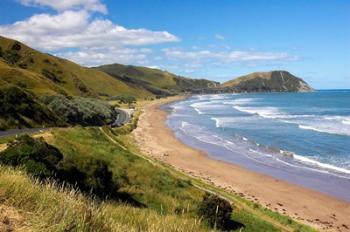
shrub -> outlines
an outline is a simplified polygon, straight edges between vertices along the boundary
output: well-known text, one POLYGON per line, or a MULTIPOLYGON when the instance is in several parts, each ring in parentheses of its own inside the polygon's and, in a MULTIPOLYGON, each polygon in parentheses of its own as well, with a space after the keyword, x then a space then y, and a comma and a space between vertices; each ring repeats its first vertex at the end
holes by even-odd
POLYGON ((117 198, 118 194, 118 189, 119 187, 117 183, 113 178, 113 173, 109 170, 108 165, 105 161, 97 159, 89 158, 81 165, 75 163, 70 161, 66 161, 62 164, 62 168, 60 172, 59 178, 63 181, 67 182, 79 188, 81 191, 94 194, 98 197, 103 198, 109 197, 110 198, 117 198))
POLYGON ((18 42, 16 42, 12 45, 11 50, 16 51, 17 51, 21 50, 21 44, 18 42))
POLYGON ((54 82, 59 83, 63 83, 62 78, 58 76, 54 73, 46 69, 42 69, 42 73, 41 71, 42 75, 43 75, 47 78, 54 82))
POLYGON ((0 117, 8 122, 8 127, 23 126, 31 127, 41 125, 61 125, 61 120, 54 114, 44 105, 31 93, 20 88, 15 86, 8 86, 6 87, 0 88, 0 117))
POLYGON ((136 102, 136 98, 134 96, 130 95, 123 94, 123 95, 114 96, 109 99, 112 100, 116 100, 120 102, 121 103, 127 104, 131 104, 136 102))
POLYGON ((53 146, 48 144, 42 139, 34 139, 28 135, 24 135, 8 143, 8 148, 0 154, 0 163, 3 164, 16 167, 21 166, 25 169, 27 173, 42 180, 49 178, 57 180, 59 182, 65 182, 76 187, 83 192, 90 193, 98 197, 103 198, 109 197, 114 198, 118 198, 118 185, 113 178, 113 173, 109 170, 107 162, 97 159, 91 158, 85 159, 82 164, 63 159, 63 155, 58 149, 53 146))
POLYGON ((198 213, 208 224, 210 226, 217 229, 224 230, 228 228, 230 224, 231 220, 231 215, 233 210, 230 204, 227 200, 221 198, 215 195, 206 193, 204 196, 202 201, 199 206, 198 213))
POLYGON ((7 149, 1 153, 0 158, 0 163, 13 166, 23 166, 27 172, 38 178, 43 178, 54 177, 58 172, 58 167, 59 163, 63 158, 63 156, 59 150, 40 139, 34 139, 27 135, 23 135, 17 139, 10 142, 7 149))
POLYGON ((78 97, 74 97, 73 99, 69 99, 61 95, 57 96, 50 96, 44 97, 43 101, 47 104, 50 109, 58 115, 60 115, 67 123, 74 124, 85 125, 83 126, 91 125, 98 126, 107 124, 111 123, 116 119, 117 113, 113 107, 106 103, 102 101, 94 99, 78 97))

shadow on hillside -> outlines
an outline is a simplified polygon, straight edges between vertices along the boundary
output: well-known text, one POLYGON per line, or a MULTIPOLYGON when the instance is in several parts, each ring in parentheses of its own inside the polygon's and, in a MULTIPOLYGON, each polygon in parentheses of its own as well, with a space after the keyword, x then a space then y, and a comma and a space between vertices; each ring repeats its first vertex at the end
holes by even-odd
POLYGON ((116 196, 112 199, 109 200, 119 201, 119 202, 127 204, 134 207, 142 208, 146 208, 147 206, 141 202, 140 202, 136 200, 129 194, 125 192, 118 192, 117 196, 116 196))
POLYGON ((226 229, 222 231, 235 231, 242 228, 245 228, 245 225, 241 223, 236 221, 231 220, 226 224, 225 228, 226 229))

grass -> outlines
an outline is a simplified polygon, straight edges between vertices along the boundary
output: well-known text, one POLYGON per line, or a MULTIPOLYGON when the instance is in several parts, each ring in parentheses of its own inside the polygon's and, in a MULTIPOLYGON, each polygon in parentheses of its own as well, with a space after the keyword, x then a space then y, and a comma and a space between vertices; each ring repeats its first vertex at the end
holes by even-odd
POLYGON ((162 214, 170 214, 180 210, 184 210, 190 214, 194 214, 196 207, 202 196, 203 192, 194 187, 187 178, 179 179, 172 176, 169 171, 156 168, 151 164, 145 160, 133 154, 119 146, 110 142, 101 131, 96 128, 91 128, 87 129, 78 127, 71 129, 59 129, 54 131, 54 138, 52 142, 64 155, 66 159, 79 164, 88 157, 95 157, 104 160, 110 164, 110 168, 121 186, 121 191, 130 195, 139 202, 153 209, 162 214))
POLYGON ((129 94, 141 98, 147 97, 153 95, 143 89, 136 86, 131 86, 101 71, 81 66, 70 61, 37 51, 23 44, 7 38, 0 36, 0 47, 3 53, 14 53, 19 56, 14 62, 10 62, 6 56, 0 56, 0 86, 8 84, 16 85, 29 90, 38 95, 47 95, 60 93, 61 94, 77 96, 99 97, 102 94, 108 96, 113 96, 123 94, 129 94), (12 50, 15 44, 19 45, 19 50, 12 50))
POLYGON ((25 225, 21 231, 107 231, 209 231, 202 226, 199 220, 183 215, 161 215, 153 210, 136 208, 114 202, 98 202, 83 195, 71 189, 51 183, 40 183, 32 179, 20 170, 16 170, 0 166, 0 197, 2 205, 13 207, 22 213, 25 221, 25 225))

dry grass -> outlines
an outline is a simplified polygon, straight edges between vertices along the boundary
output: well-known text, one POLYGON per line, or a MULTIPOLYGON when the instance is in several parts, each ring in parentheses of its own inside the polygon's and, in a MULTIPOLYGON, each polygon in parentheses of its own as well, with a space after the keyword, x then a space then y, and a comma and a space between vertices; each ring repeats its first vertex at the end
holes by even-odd
POLYGON ((1 202, 15 212, 26 212, 24 217, 18 216, 21 220, 13 221, 19 225, 25 225, 21 231, 127 231, 208 231, 200 225, 200 221, 183 215, 161 215, 153 210, 136 208, 114 202, 98 202, 83 195, 71 189, 51 183, 44 184, 30 178, 22 171, 0 166, 0 198, 1 202))

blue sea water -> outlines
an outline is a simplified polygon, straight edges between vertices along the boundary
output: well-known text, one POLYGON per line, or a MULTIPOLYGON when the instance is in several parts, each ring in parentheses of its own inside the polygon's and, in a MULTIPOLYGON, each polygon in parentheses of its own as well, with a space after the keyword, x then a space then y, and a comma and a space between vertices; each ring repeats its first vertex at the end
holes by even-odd
POLYGON ((173 130, 178 138, 189 145, 205 151, 213 158, 241 165, 250 169, 321 191, 350 201, 350 90, 329 90, 306 93, 253 93, 209 95, 194 95, 185 100, 169 105, 171 112, 168 116, 168 124, 173 130))

